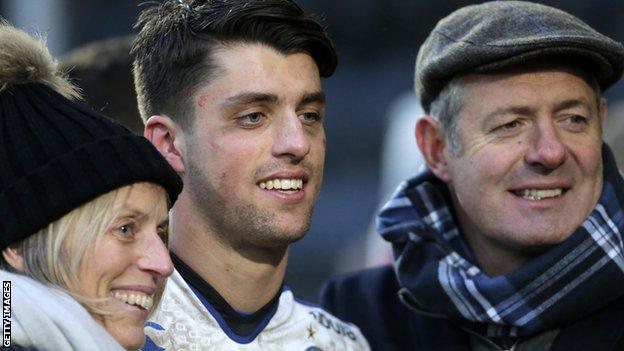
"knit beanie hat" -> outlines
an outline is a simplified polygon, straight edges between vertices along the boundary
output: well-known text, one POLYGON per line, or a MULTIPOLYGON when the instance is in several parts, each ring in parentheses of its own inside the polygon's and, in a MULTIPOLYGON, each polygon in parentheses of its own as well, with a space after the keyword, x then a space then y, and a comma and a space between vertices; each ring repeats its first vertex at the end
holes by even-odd
POLYGON ((83 204, 101 195, 118 188, 138 182, 148 182, 160 185, 167 191, 172 204, 182 189, 181 179, 149 141, 108 118, 74 101, 79 95, 76 88, 57 71, 57 62, 53 59, 42 41, 35 40, 27 34, 4 23, 0 24, 0 249, 26 238, 83 204))

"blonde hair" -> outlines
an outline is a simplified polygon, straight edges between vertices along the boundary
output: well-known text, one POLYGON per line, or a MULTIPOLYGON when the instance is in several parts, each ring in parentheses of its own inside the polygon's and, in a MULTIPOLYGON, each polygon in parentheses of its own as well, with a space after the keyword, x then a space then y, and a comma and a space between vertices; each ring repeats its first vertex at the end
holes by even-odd
MULTIPOLYGON (((20 249, 24 264, 24 270, 20 273, 28 276, 47 285, 59 288, 69 294, 84 306, 91 314, 108 315, 115 313, 114 309, 102 307, 111 298, 96 298, 84 296, 77 292, 81 283, 78 275, 83 258, 87 255, 89 249, 99 241, 108 230, 117 216, 114 206, 122 194, 131 185, 113 190, 100 196, 95 199, 84 204, 68 213, 57 221, 51 223, 45 228, 35 233, 22 241, 20 249)), ((165 284, 159 286, 154 296, 152 311, 158 306, 165 284)))

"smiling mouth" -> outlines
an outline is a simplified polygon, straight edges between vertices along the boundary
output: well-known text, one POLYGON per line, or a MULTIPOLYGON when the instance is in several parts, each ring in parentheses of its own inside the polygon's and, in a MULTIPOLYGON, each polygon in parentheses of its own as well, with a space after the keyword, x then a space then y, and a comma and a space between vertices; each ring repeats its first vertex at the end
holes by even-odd
POLYGON ((554 188, 552 189, 528 189, 514 190, 513 193, 518 196, 524 199, 532 201, 538 201, 544 199, 559 197, 564 193, 564 189, 560 188, 554 188))
POLYGON ((259 182, 258 185, 262 190, 270 190, 283 192, 288 193, 293 193, 301 191, 303 187, 303 179, 297 178, 289 179, 285 179, 277 178, 271 180, 259 182))
POLYGON ((144 310, 148 310, 152 307, 153 303, 153 295, 147 295, 139 293, 126 294, 126 293, 115 292, 113 295, 114 298, 120 301, 130 305, 136 306, 144 310))

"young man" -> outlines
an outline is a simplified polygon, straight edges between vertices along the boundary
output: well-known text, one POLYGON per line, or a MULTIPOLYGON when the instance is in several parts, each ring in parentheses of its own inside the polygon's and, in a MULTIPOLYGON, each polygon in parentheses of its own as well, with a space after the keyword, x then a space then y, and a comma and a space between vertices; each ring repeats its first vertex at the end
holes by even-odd
POLYGON ((429 169, 402 184, 378 217, 378 232, 394 245, 395 265, 370 270, 329 283, 324 290, 322 300, 331 312, 361 327, 374 350, 622 350, 624 344, 624 256, 621 233, 624 229, 624 183, 608 147, 602 142, 602 127, 606 113, 606 103, 600 94, 621 77, 624 61, 624 48, 563 11, 528 2, 500 1, 465 7, 441 20, 420 49, 416 69, 416 89, 426 115, 417 122, 415 135, 429 169))
POLYGON ((324 349, 354 350, 369 349, 357 327, 343 323, 321 309, 299 302, 283 283, 289 244, 301 238, 309 228, 312 209, 321 186, 325 149, 323 119, 325 104, 320 78, 331 76, 336 66, 335 50, 324 29, 291 1, 280 0, 236 1, 168 1, 159 6, 147 9, 140 15, 138 25, 141 29, 134 46, 135 63, 134 72, 141 115, 145 121, 145 134, 183 178, 184 189, 170 215, 170 248, 176 271, 169 281, 160 307, 146 327, 148 341, 144 349, 172 349, 302 350, 324 349))

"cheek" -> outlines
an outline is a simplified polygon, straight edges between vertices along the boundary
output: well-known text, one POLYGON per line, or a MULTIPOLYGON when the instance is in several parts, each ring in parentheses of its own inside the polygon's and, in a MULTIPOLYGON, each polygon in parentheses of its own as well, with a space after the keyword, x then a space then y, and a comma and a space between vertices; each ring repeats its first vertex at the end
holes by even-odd
POLYGON ((321 152, 323 156, 322 156, 324 160, 324 157, 326 149, 326 136, 324 132, 323 131, 320 143, 321 152))
POLYGON ((78 290, 84 295, 91 297, 107 297, 110 283, 117 277, 123 274, 129 265, 127 261, 128 253, 121 250, 116 250, 115 247, 105 247, 96 252, 89 253, 85 255, 85 260, 79 269, 79 278, 80 280, 78 290))
POLYGON ((448 165, 452 179, 451 182, 459 200, 467 209, 476 206, 482 207, 487 205, 489 201, 499 202, 506 193, 507 184, 513 183, 513 178, 516 173, 514 170, 518 164, 518 160, 522 160, 521 153, 515 152, 513 148, 491 147, 484 147, 474 154, 470 154, 464 153, 456 159, 451 159, 448 165))
POLYGON ((320 133, 320 144, 323 149, 324 151, 326 147, 326 136, 324 128, 320 133))
MULTIPOLYGON (((97 282, 100 275, 98 271, 94 266, 90 264, 85 264, 79 269, 79 273, 78 277, 79 281, 77 287, 72 287, 72 290, 77 293, 88 297, 95 297, 97 292, 97 282)), ((90 255, 85 257, 91 257, 90 255)))
POLYGON ((602 173, 602 160, 601 145, 592 144, 594 145, 590 145, 578 147, 575 148, 574 154, 578 159, 579 164, 583 171, 587 175, 596 176, 602 173))
POLYGON ((310 146, 310 151, 308 155, 308 159, 312 158, 324 160, 324 157, 326 149, 326 136, 325 132, 324 127, 319 127, 319 129, 314 129, 306 130, 306 139, 310 146))
POLYGON ((241 185, 251 182, 254 173, 256 161, 262 158, 259 152, 260 148, 254 147, 252 143, 243 142, 241 137, 233 142, 231 140, 223 141, 217 140, 210 143, 209 147, 204 150, 197 150, 200 156, 194 158, 200 162, 198 166, 203 169, 203 176, 205 180, 211 183, 214 188, 226 197, 236 197, 236 193, 241 191, 241 185))
POLYGON ((324 133, 320 133, 321 135, 313 137, 310 141, 311 149, 310 155, 313 160, 313 162, 317 163, 317 167, 322 170, 323 165, 325 157, 326 149, 326 138, 324 133))
POLYGON ((78 286, 71 288, 75 292, 88 297, 97 297, 98 293, 98 283, 102 275, 102 267, 100 261, 102 259, 97 256, 101 254, 101 250, 96 250, 93 248, 88 248, 84 256, 78 267, 78 286))
POLYGON ((309 135, 310 150, 309 154, 304 159, 303 163, 311 168, 312 179, 309 184, 313 185, 317 194, 320 190, 323 177, 325 156, 326 152, 326 137, 323 130, 315 134, 309 135))

